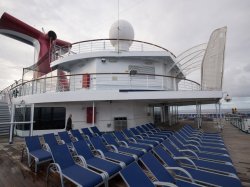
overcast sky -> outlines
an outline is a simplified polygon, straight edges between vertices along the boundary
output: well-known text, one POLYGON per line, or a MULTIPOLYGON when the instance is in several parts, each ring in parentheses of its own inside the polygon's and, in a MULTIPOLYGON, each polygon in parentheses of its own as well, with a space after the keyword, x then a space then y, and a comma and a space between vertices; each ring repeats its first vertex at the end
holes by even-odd
MULTIPOLYGON (((224 80, 223 90, 228 92, 231 96, 250 96, 250 0, 120 0, 120 18, 127 20, 133 25, 135 33, 135 39, 154 43, 162 46, 168 49, 177 55, 191 47, 201 43, 207 42, 212 31, 220 27, 228 26, 226 49, 224 80)), ((108 38, 109 29, 112 23, 117 19, 118 11, 117 0, 76 0, 72 1, 60 0, 0 0, 0 15, 6 12, 31 25, 37 29, 46 31, 53 30, 57 33, 58 38, 71 42, 75 42, 89 39, 102 38, 108 38)), ((0 35, 0 90, 22 77, 22 68, 33 64, 33 48, 24 44, 0 35)), ((187 78, 197 79, 197 72, 187 78)))

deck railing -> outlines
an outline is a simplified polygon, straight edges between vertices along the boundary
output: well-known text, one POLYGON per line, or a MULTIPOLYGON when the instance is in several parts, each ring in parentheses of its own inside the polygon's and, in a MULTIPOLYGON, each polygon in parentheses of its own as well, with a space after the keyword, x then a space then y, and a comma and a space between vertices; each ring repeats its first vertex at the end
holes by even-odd
POLYGON ((240 114, 226 114, 225 117, 226 120, 228 121, 234 126, 240 130, 247 133, 250 133, 250 119, 246 116, 248 115, 240 114))
POLYGON ((88 91, 89 90, 162 90, 169 91, 192 90, 200 90, 200 85, 192 80, 185 79, 168 76, 149 74, 138 74, 132 75, 128 73, 92 73, 90 74, 78 74, 48 77, 44 77, 24 82, 16 86, 11 89, 12 95, 14 97, 44 93, 49 92, 64 92, 82 90, 88 91))
POLYGON ((172 52, 167 49, 155 44, 138 40, 119 39, 119 41, 116 39, 95 39, 93 40, 89 40, 77 42, 67 46, 62 47, 56 46, 54 46, 53 54, 52 57, 52 61, 53 61, 59 58, 63 58, 66 56, 68 56, 83 53, 101 52, 105 51, 120 52, 123 50, 120 51, 113 46, 112 47, 111 41, 116 41, 121 43, 124 42, 130 42, 132 43, 130 47, 129 46, 129 51, 138 51, 136 52, 142 51, 140 52, 149 51, 163 51, 168 52, 171 56, 175 57, 175 56, 172 52))

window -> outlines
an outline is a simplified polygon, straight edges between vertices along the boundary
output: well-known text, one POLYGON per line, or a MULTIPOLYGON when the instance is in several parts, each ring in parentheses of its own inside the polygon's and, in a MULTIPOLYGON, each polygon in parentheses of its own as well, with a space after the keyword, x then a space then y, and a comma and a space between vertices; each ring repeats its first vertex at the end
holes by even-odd
POLYGON ((66 109, 63 107, 35 107, 34 112, 34 122, 35 120, 34 126, 34 130, 39 130, 56 129, 61 129, 65 128, 65 121, 66 109))

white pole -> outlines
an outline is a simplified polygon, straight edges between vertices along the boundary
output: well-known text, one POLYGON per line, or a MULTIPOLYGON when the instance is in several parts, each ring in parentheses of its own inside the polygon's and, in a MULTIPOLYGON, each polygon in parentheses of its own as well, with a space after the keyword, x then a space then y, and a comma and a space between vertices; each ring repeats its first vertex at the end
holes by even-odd
POLYGON ((11 109, 11 118, 10 131, 9 140, 9 144, 12 144, 13 142, 13 132, 14 128, 13 130, 14 126, 14 122, 15 110, 15 106, 16 105, 12 104, 11 109))
POLYGON ((32 104, 31 107, 30 120, 31 121, 30 126, 30 136, 33 136, 33 126, 34 118, 33 120, 34 116, 34 104, 32 104))
POLYGON ((93 100, 92 107, 92 126, 94 126, 94 122, 95 123, 94 121, 95 117, 95 109, 94 111, 95 104, 93 100))

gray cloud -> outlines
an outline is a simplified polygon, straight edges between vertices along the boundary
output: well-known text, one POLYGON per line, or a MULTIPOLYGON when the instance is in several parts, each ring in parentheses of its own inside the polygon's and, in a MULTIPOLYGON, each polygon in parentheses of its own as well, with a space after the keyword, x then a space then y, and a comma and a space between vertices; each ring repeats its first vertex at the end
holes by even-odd
MULTIPOLYGON (((229 92, 232 96, 250 96, 250 83, 248 76, 250 65, 249 55, 250 45, 250 1, 248 0, 188 0, 190 1, 182 0, 177 1, 171 0, 120 0, 120 18, 128 20, 134 27, 136 39, 150 42, 158 44, 177 54, 195 45, 202 43, 207 42, 212 31, 217 28, 227 26, 228 28, 226 50, 224 80, 224 90, 229 92)), ((35 27, 41 30, 42 26, 46 31, 53 30, 57 33, 59 38, 72 42, 96 38, 107 38, 110 26, 117 18, 117 0, 100 1, 98 0, 83 0, 65 1, 55 0, 31 1, 21 0, 17 1, 11 0, 0 0, 0 15, 5 11, 35 27)), ((9 74, 3 73, 3 69, 0 70, 0 78, 1 88, 5 87, 7 83, 5 79, 12 80, 20 78, 22 69, 12 68, 14 63, 18 67, 30 66, 33 62, 33 49, 0 35, 0 64, 7 64, 4 70, 9 74)), ((199 81, 199 72, 195 72, 190 78, 199 81)))

